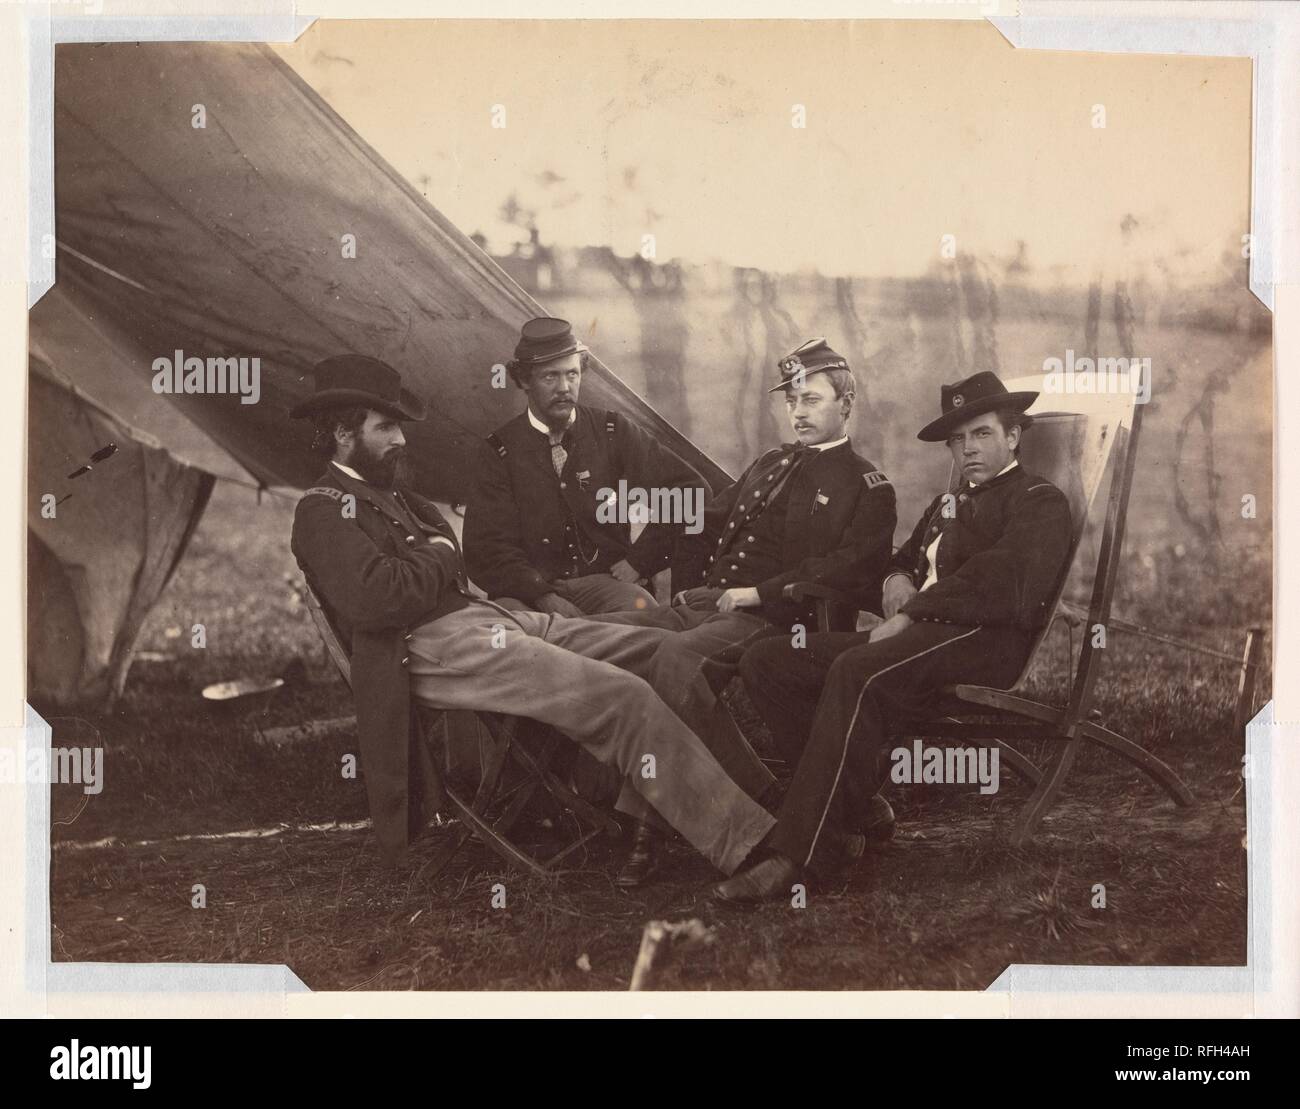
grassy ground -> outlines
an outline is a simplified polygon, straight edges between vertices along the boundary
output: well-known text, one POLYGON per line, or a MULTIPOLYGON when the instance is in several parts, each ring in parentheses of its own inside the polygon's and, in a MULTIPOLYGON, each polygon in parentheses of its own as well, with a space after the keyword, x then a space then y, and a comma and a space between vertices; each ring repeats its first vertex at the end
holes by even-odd
MULTIPOLYGON (((287 963, 312 989, 626 988, 646 921, 697 917, 713 928, 713 942, 675 955, 656 984, 665 988, 984 988, 1010 962, 1231 965, 1244 963, 1246 887, 1241 737, 1229 734, 1236 676, 1231 666, 1115 633, 1098 705, 1109 722, 1174 765, 1198 797, 1194 810, 1179 810, 1123 764, 1086 752, 1040 834, 1022 851, 1006 846, 1011 821, 1028 792, 1004 766, 1000 793, 981 798, 973 787, 894 786, 890 795, 899 816, 899 832, 837 882, 810 888, 807 908, 781 902, 751 910, 718 909, 702 896, 713 875, 707 864, 676 844, 666 880, 629 895, 611 883, 623 845, 599 839, 561 875, 544 881, 504 872, 493 855, 471 843, 432 884, 378 869, 368 827, 362 781, 343 778, 340 759, 357 748, 349 727, 280 749, 259 742, 268 728, 349 715, 351 698, 330 667, 290 582, 289 507, 219 488, 186 558, 146 629, 126 697, 112 715, 72 718, 49 709, 57 743, 95 736, 106 746, 104 792, 86 797, 75 787, 55 786, 51 890, 55 959, 287 963), (205 710, 197 693, 208 681, 279 673, 296 657, 306 664, 300 679, 256 713, 222 717, 205 710), (196 621, 208 626, 208 648, 191 649, 188 628, 196 621), (196 882, 206 887, 206 909, 190 907, 196 882), (505 886, 505 908, 491 904, 496 883, 505 886), (1093 908, 1097 884, 1105 886, 1106 908, 1093 908)), ((1178 594, 1162 597, 1163 627, 1183 613, 1200 643, 1237 649, 1239 629, 1205 619, 1234 579, 1168 574, 1178 594)), ((1249 576, 1265 594, 1245 610, 1267 619, 1267 565, 1249 576)), ((417 866, 450 831, 432 829, 415 854, 417 866)), ((761 748, 766 739, 741 698, 736 711, 761 748)), ((1047 668, 1035 680, 1050 691, 1057 677, 1047 668)), ((567 830, 536 828, 541 840, 567 830)))

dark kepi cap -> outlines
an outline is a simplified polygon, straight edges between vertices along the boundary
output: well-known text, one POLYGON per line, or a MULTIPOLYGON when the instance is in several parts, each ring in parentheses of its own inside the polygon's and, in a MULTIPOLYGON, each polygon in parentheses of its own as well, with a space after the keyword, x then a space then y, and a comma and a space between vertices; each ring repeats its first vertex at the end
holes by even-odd
MULTIPOLYGON (((924 427, 917 435, 918 439, 929 442, 944 442, 954 428, 976 416, 995 410, 1008 410, 1023 414, 1039 395, 1036 391, 1010 392, 993 372, 982 371, 954 384, 941 386, 941 416, 924 427)), ((1031 417, 1023 416, 1020 424, 1026 426, 1032 422, 1031 417)))
POLYGON ((782 381, 767 392, 771 393, 786 389, 794 378, 802 372, 803 380, 814 374, 836 369, 848 369, 848 361, 830 347, 825 338, 815 338, 807 341, 795 350, 777 362, 782 381))
POLYGON ((577 339, 569 322, 565 320, 551 317, 540 317, 528 321, 522 326, 520 338, 515 348, 513 366, 520 367, 539 365, 573 353, 588 351, 587 347, 577 339))
POLYGON ((350 405, 360 405, 386 413, 400 419, 416 421, 425 419, 426 407, 423 401, 402 386, 400 372, 380 360, 363 355, 345 354, 323 360, 314 366, 315 392, 289 411, 292 418, 306 417, 326 408, 350 405))

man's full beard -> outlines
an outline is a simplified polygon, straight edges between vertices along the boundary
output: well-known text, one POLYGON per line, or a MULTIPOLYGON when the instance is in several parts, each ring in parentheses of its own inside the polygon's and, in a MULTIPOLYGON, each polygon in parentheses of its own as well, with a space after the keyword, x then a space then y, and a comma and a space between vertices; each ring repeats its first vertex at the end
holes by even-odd
POLYGON ((401 447, 390 448, 382 457, 378 456, 363 442, 358 442, 355 446, 350 464, 365 480, 379 488, 388 490, 400 485, 408 485, 410 477, 410 465, 405 449, 401 447))

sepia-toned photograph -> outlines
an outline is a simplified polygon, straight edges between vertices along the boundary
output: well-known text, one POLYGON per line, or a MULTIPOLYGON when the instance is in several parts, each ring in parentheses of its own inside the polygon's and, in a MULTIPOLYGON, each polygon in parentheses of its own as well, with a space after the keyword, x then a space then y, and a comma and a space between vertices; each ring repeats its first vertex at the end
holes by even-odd
POLYGON ((27 395, 27 698, 49 727, 50 954, 55 963, 282 964, 311 991, 985 991, 1011 966, 1240 967, 1247 964, 1246 726, 1273 694, 1274 409, 1272 312, 1251 292, 1252 59, 1016 49, 989 21, 893 21, 316 21, 293 43, 64 41, 53 48, 54 283, 30 308, 27 395))

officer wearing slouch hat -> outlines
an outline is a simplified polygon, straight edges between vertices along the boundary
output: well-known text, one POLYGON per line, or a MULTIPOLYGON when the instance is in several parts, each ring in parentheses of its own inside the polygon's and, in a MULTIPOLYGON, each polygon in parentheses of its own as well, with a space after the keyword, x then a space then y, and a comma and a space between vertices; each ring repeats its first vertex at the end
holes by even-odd
POLYGON ((529 607, 568 616, 653 607, 655 598, 639 584, 670 565, 682 527, 680 521, 651 521, 632 543, 629 522, 598 519, 599 490, 618 490, 620 480, 640 489, 699 489, 701 502, 709 489, 702 476, 637 426, 614 413, 577 404, 587 352, 567 321, 543 316, 525 323, 508 370, 529 399, 525 411, 488 437, 476 490, 467 507, 463 540, 467 565, 473 581, 508 607, 529 607))
MULTIPOLYGON (((791 585, 802 581, 850 593, 862 608, 880 610, 882 579, 889 561, 896 521, 895 492, 887 476, 853 450, 846 428, 855 401, 855 383, 847 361, 822 338, 810 340, 779 361, 780 381, 768 392, 784 392, 788 416, 797 441, 765 452, 729 487, 721 491, 707 509, 702 534, 683 538, 683 547, 702 583, 678 594, 669 608, 599 617, 606 621, 670 628, 678 632, 658 645, 650 671, 655 688, 681 691, 673 707, 688 720, 702 717, 689 701, 702 687, 696 679, 704 673, 712 690, 720 690, 734 673, 747 646, 769 635, 788 642, 796 625, 815 630, 814 614, 788 596, 791 585)), ((731 777, 756 799, 768 794, 775 781, 740 733, 720 702, 713 706, 713 725, 697 729, 731 777)), ((651 828, 643 826, 619 882, 627 886, 639 885, 653 872, 658 854, 651 828)))
POLYGON ((894 558, 883 591, 884 622, 868 633, 829 633, 810 636, 803 650, 780 638, 756 643, 739 666, 749 695, 783 747, 803 750, 767 847, 768 855, 713 891, 723 900, 754 900, 785 895, 806 869, 835 866, 858 831, 855 824, 878 798, 877 755, 891 728, 933 716, 943 688, 962 682, 1006 688, 1018 677, 1068 566, 1072 532, 1068 499, 1055 485, 1022 469, 1017 456, 1021 435, 1032 419, 1024 414, 1038 393, 1008 391, 995 374, 983 372, 941 389, 941 415, 917 433, 922 442, 946 442, 962 478, 958 490, 934 498, 894 558))

